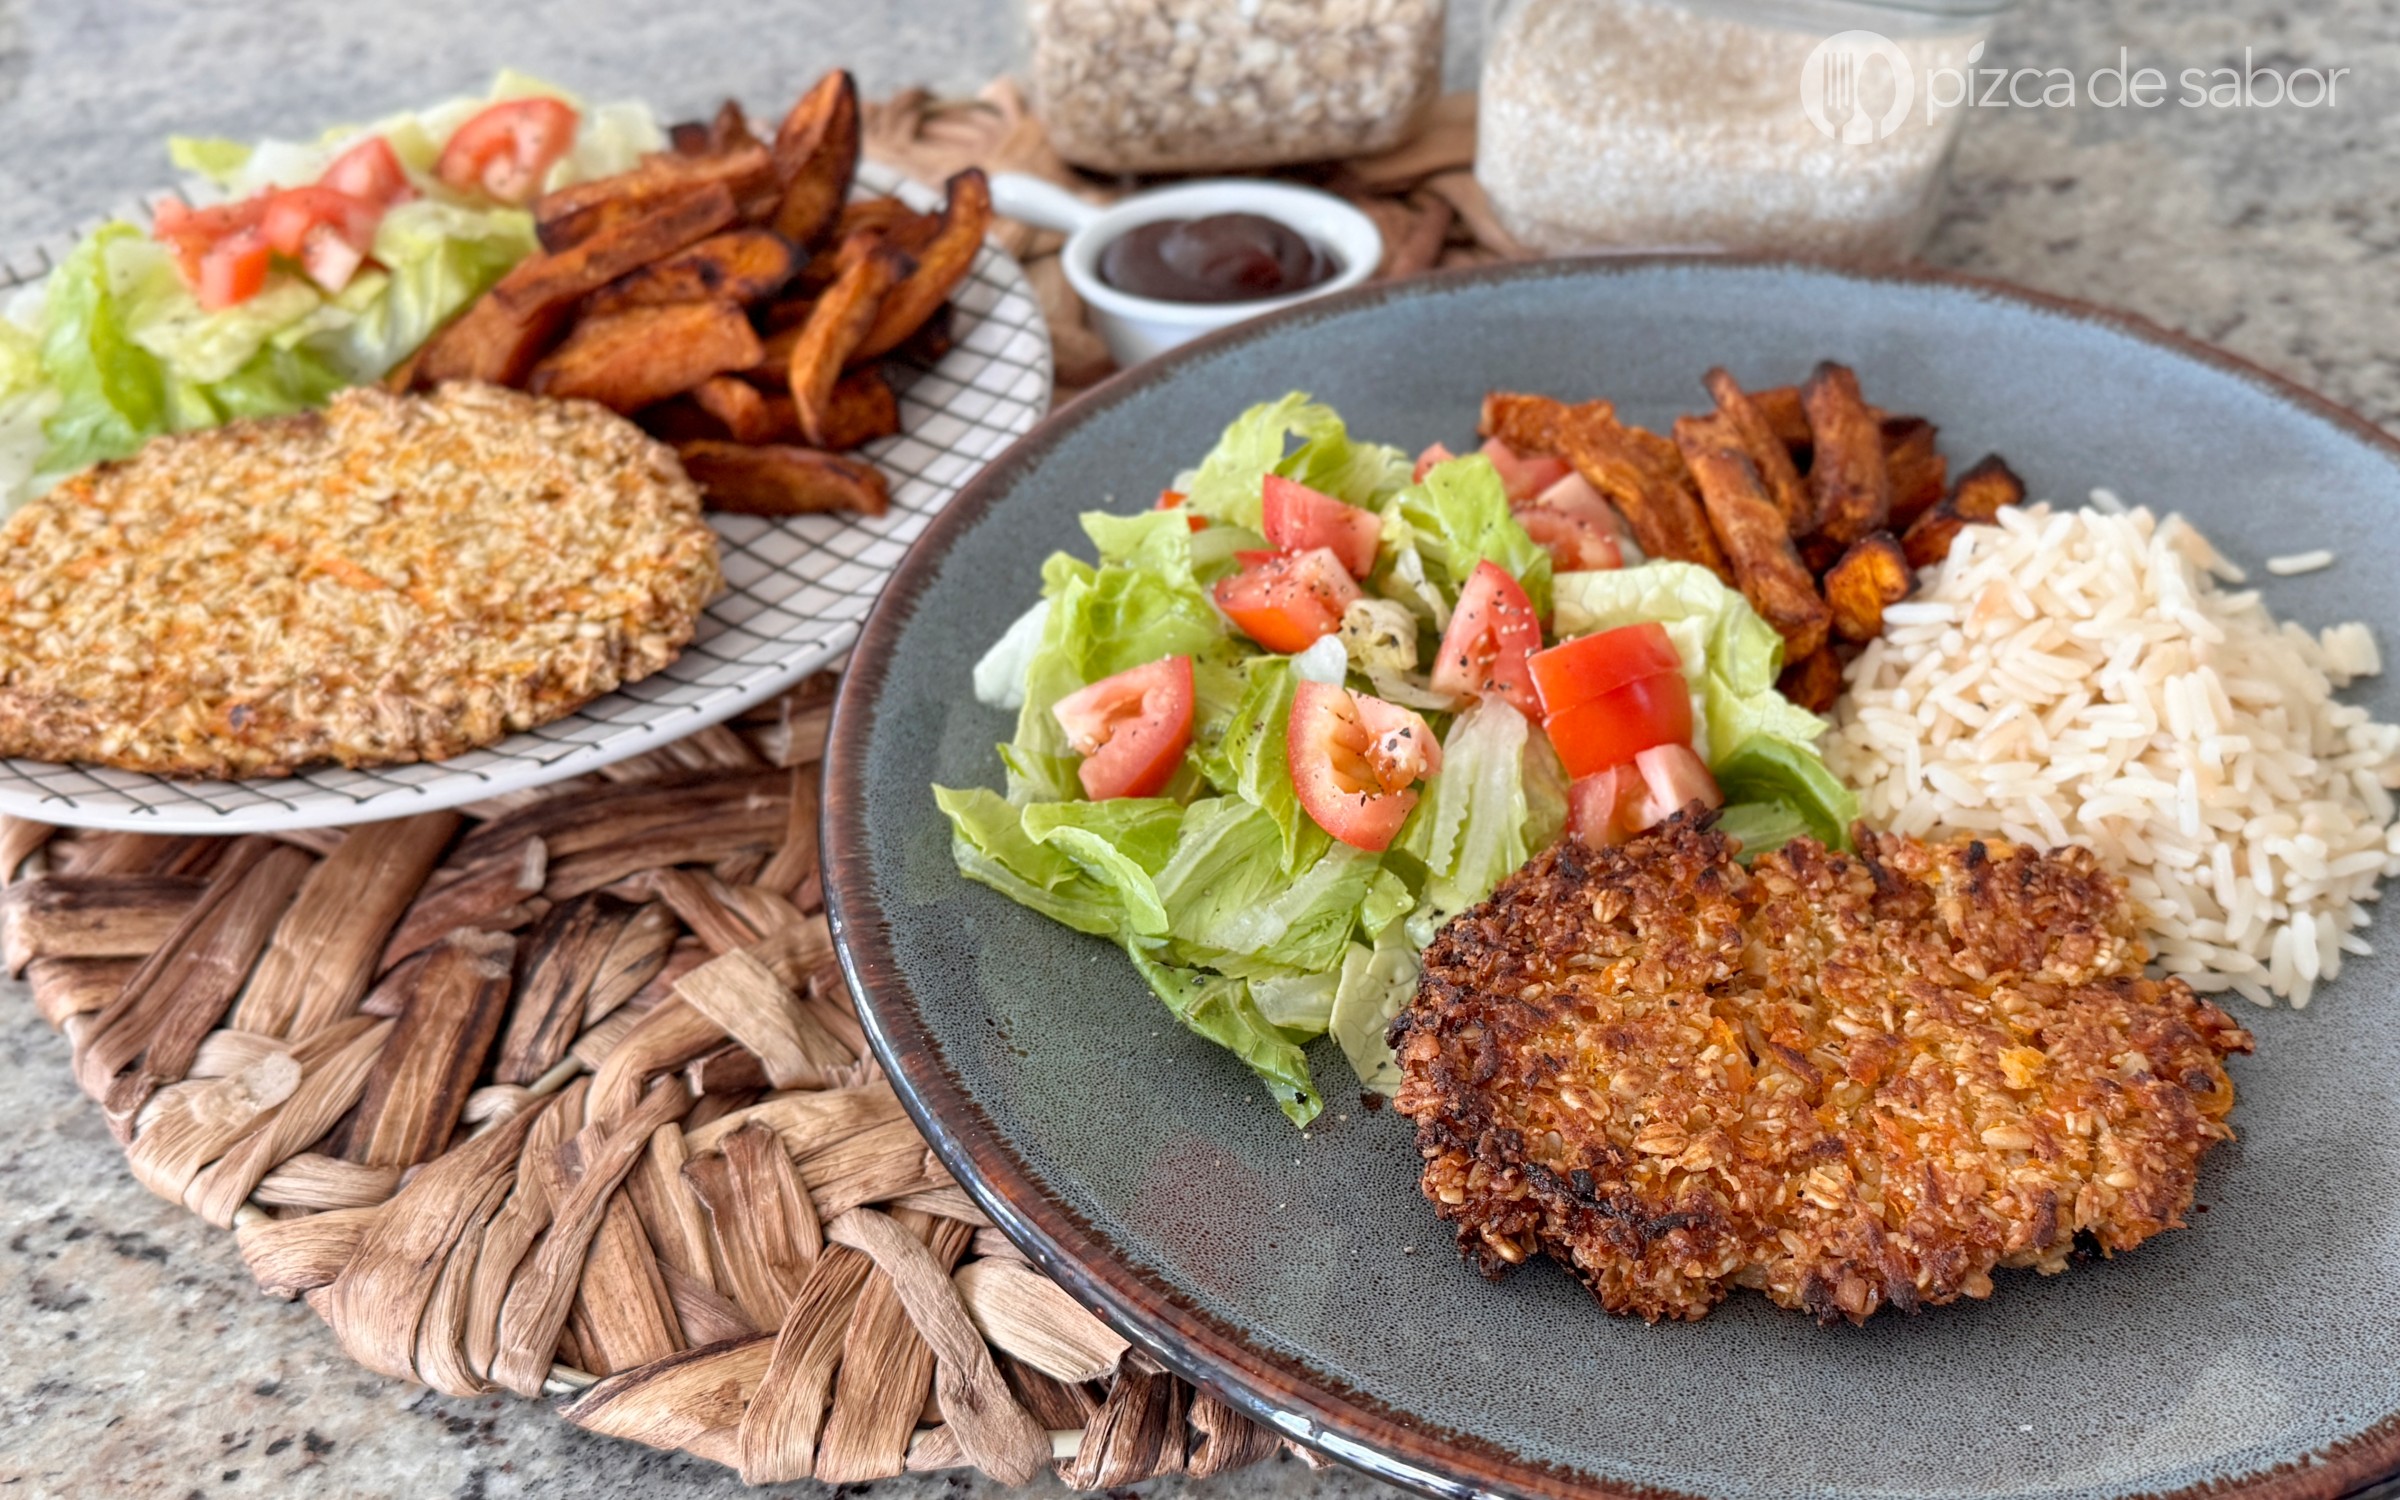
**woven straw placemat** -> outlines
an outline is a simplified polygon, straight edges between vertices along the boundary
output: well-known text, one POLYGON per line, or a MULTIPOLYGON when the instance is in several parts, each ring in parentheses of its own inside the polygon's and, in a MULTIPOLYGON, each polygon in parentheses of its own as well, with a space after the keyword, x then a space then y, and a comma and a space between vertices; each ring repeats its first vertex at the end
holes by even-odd
POLYGON ((1135 1351, 1030 1266, 947 1174, 906 1117, 871 1054, 835 962, 819 895, 817 770, 834 683, 822 676, 754 713, 603 773, 465 809, 340 830, 234 838, 71 832, 0 818, 0 952, 71 1046, 75 1078, 101 1108, 141 1183, 234 1234, 262 1291, 307 1300, 360 1365, 446 1393, 550 1396, 577 1426, 726 1463, 748 1481, 858 1482, 971 1465, 1013 1484, 1053 1466, 1069 1486, 1106 1489, 1163 1473, 1216 1474, 1273 1456, 1281 1441, 1135 1351))

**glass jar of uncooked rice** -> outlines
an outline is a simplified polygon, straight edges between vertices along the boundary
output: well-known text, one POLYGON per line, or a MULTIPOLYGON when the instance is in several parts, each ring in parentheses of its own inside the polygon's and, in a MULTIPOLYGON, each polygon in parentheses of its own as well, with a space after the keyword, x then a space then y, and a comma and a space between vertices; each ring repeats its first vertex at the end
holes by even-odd
POLYGON ((1487 37, 1480 92, 1477 174, 1505 228, 1538 252, 1678 249, 1781 253, 1884 262, 1914 255, 1930 228, 1948 158, 1966 114, 1967 78, 1992 23, 2011 0, 1925 0, 1904 4, 1854 0, 1498 0, 1487 37))
POLYGON ((1444 13, 1443 0, 1029 0, 1032 102, 1058 152, 1076 164, 1107 173, 1223 170, 1348 157, 1383 150, 1407 138, 1439 89, 1444 13))

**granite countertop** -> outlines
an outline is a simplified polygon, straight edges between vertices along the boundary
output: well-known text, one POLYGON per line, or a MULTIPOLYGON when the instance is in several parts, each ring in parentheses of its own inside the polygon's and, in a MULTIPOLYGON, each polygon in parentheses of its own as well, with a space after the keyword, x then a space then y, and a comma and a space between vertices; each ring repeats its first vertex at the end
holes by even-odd
MULTIPOLYGON (((305 1307, 258 1297, 229 1238, 141 1190, 67 1071, 67 1047, 34 1016, 19 984, 0 987, 0 1483, 0 1495, 161 1497, 306 1494, 490 1497, 538 1493, 696 1497, 746 1493, 721 1467, 588 1436, 515 1398, 448 1400, 355 1369, 305 1307)), ((2400 430, 2399 177, 2400 14, 2372 0, 2333 0, 2304 18, 2269 0, 2233 0, 2204 16, 2171 0, 2032 0, 2002 22, 1985 63, 2089 70, 2116 62, 2119 48, 2167 73, 2239 63, 2247 46, 2259 66, 2350 67, 2333 109, 2163 108, 1979 109, 1966 128, 1929 260, 2127 309, 2236 352, 2400 430)), ((849 65, 872 96, 914 83, 966 90, 1016 60, 1017 8, 1010 0, 733 0, 679 9, 631 0, 495 5, 455 0, 373 7, 318 0, 267 7, 224 0, 102 0, 80 6, 0 0, 0 242, 18 244, 101 212, 165 181, 167 133, 286 134, 476 88, 506 62, 606 97, 641 94, 673 113, 698 113, 727 93, 766 106, 836 62, 849 65)), ((1289 1460, 1210 1483, 1152 1485, 1160 1496, 1390 1494, 1370 1480, 1289 1460)), ((890 1500, 1006 1493, 977 1479, 952 1474, 874 1484, 890 1500)), ((1479 0, 1453 0, 1451 84, 1471 84, 1479 0)))

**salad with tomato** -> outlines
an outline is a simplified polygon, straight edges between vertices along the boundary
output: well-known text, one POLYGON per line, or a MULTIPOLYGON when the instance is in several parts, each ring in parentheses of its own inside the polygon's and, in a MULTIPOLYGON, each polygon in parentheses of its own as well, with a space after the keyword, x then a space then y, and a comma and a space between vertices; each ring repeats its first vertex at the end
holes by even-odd
POLYGON ((557 88, 504 72, 488 94, 330 132, 309 143, 176 139, 169 144, 174 164, 221 189, 222 199, 195 207, 170 199, 158 204, 152 230, 120 219, 90 232, 46 277, 12 295, 0 320, 0 515, 92 462, 129 455, 153 436, 318 406, 340 387, 378 380, 538 246, 527 202, 544 190, 625 170, 666 141, 647 107, 629 103, 587 108, 557 88))
POLYGON ((1458 457, 1437 445, 1418 456, 1353 438, 1336 412, 1299 392, 1249 411, 1145 514, 1086 513, 1094 562, 1059 552, 1044 564, 1041 597, 978 664, 976 696, 1018 714, 1015 737, 999 746, 1006 788, 935 788, 961 872, 1066 925, 1113 940, 1179 1022, 1240 1056, 1296 1125, 1324 1107, 1304 1048, 1330 1034, 1365 1089, 1390 1093, 1399 1077, 1384 1031, 1415 990, 1421 952, 1443 924, 1560 836, 1612 844, 1697 804, 1754 854, 1803 833, 1842 846, 1857 806, 1813 749, 1824 723, 1775 692, 1783 643, 1737 593, 1697 565, 1642 562, 1608 503, 1562 465, 1492 444, 1458 457))

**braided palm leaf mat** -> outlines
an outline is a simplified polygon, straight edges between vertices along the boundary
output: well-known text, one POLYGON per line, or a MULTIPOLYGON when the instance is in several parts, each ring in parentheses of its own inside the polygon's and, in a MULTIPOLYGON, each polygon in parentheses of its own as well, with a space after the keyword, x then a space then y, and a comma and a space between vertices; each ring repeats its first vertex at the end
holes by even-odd
POLYGON ((750 1482, 858 1482, 971 1465, 1013 1484, 1053 1467, 1074 1488, 1116 1487, 1163 1473, 1216 1474, 1273 1456, 1281 1440, 1149 1362, 1033 1269, 950 1178, 913 1128, 872 1057, 833 958, 817 875, 817 775, 833 681, 822 675, 749 715, 596 775, 466 808, 342 830, 227 838, 66 831, 0 819, 0 953, 72 1048, 73 1066, 145 1186, 234 1234, 262 1292, 306 1299, 360 1365, 449 1394, 549 1395, 577 1426, 722 1462, 750 1482))

